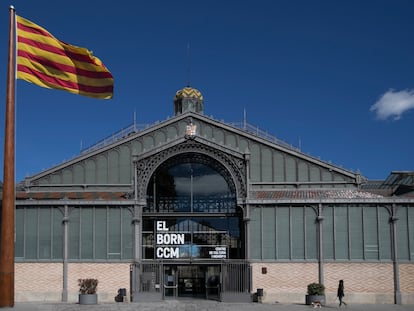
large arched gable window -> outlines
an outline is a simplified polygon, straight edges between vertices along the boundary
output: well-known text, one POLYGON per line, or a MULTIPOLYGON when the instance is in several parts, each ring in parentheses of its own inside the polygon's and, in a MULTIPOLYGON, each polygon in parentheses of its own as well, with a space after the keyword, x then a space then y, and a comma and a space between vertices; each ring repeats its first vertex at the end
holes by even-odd
POLYGON ((236 189, 230 175, 223 165, 207 156, 195 153, 186 153, 172 157, 159 166, 151 177, 147 190, 147 206, 145 212, 163 212, 167 213, 172 212, 195 213, 236 213, 236 189))
POLYGON ((233 259, 243 258, 241 216, 240 211, 237 207, 236 188, 230 174, 220 162, 206 155, 193 152, 187 152, 172 157, 160 164, 151 177, 147 189, 147 204, 144 208, 142 237, 143 253, 143 259, 186 259, 199 258, 212 260, 233 259))

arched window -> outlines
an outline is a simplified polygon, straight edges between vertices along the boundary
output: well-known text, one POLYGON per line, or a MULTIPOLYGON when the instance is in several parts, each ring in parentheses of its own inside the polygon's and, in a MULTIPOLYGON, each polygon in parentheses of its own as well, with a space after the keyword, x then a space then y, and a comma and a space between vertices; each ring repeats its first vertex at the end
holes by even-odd
POLYGON ((172 158, 163 163, 155 172, 152 176, 149 183, 147 191, 147 206, 144 212, 165 212, 202 213, 236 213, 236 194, 235 187, 230 175, 224 167, 216 161, 206 156, 193 153, 186 153, 172 158))
POLYGON ((147 205, 144 209, 142 238, 143 252, 143 259, 187 259, 200 258, 214 260, 243 258, 243 240, 242 216, 241 211, 237 209, 236 190, 234 183, 229 173, 221 163, 207 156, 196 153, 186 153, 172 157, 158 167, 151 177, 147 190, 147 205))

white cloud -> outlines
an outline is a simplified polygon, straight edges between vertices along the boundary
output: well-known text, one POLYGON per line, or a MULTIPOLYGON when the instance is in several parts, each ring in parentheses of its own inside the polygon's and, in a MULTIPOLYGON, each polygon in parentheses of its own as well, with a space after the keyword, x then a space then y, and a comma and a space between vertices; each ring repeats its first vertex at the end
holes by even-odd
POLYGON ((376 113, 377 118, 382 119, 386 119, 390 117, 394 118, 394 120, 400 119, 402 114, 408 110, 414 108, 414 90, 406 90, 395 92, 392 89, 387 92, 381 96, 381 97, 375 104, 370 107, 370 111, 372 111, 376 113))

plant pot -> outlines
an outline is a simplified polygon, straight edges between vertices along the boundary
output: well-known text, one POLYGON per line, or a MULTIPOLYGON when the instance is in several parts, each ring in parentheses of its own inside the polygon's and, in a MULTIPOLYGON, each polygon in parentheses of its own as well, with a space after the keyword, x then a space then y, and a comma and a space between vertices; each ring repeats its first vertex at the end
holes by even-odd
POLYGON ((97 294, 79 294, 79 304, 86 305, 90 305, 97 304, 97 294))
POLYGON ((325 304, 325 295, 306 295, 306 305, 310 305, 313 303, 311 302, 319 301, 323 307, 325 304))

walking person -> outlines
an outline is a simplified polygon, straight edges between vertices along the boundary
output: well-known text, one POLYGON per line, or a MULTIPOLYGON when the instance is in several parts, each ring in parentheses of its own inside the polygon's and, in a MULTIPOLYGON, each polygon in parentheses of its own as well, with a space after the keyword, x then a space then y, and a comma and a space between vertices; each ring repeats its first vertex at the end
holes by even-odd
POLYGON ((347 306, 346 302, 342 300, 345 295, 344 292, 344 281, 340 279, 337 292, 337 296, 339 300, 339 307, 341 307, 343 305, 347 306))

